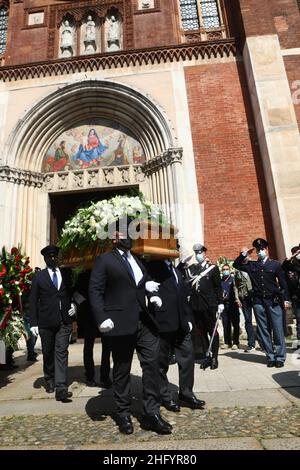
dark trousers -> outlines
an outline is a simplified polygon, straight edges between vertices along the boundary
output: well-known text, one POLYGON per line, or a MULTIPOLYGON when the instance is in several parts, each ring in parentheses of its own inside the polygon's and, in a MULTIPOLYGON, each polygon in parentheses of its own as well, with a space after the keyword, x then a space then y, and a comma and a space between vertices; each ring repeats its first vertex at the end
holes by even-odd
MULTIPOLYGON (((195 311, 193 312, 195 323, 200 333, 204 340, 207 350, 209 345, 208 334, 211 339, 216 322, 217 315, 216 313, 217 307, 211 307, 207 306, 207 308, 204 308, 200 311, 195 311)), ((217 330, 212 343, 212 349, 211 349, 213 357, 217 358, 219 349, 219 335, 217 330)))
POLYGON ((147 326, 139 322, 139 326, 138 330, 134 335, 122 336, 109 336, 103 337, 103 341, 112 352, 113 362, 113 386, 114 396, 117 407, 117 413, 120 417, 129 416, 131 412, 131 397, 130 374, 134 350, 136 349, 142 370, 143 402, 143 411, 145 415, 154 415, 159 413, 160 403, 158 380, 159 374, 158 366, 159 346, 159 340, 158 336, 151 332, 147 326))
POLYGON ((239 345, 239 314, 238 309, 233 305, 225 302, 224 306, 224 310, 222 314, 222 319, 224 334, 224 343, 231 347, 233 343, 234 344, 239 345))
POLYGON ((194 351, 190 333, 187 334, 176 332, 161 333, 159 334, 160 340, 159 365, 159 382, 160 396, 162 401, 170 401, 172 398, 169 388, 169 384, 167 374, 169 367, 169 361, 170 351, 174 349, 179 369, 179 393, 188 397, 193 397, 194 373, 194 351))
MULTIPOLYGON (((92 320, 85 323, 84 328, 84 341, 83 356, 85 371, 85 373, 87 380, 94 380, 95 376, 95 368, 93 354, 94 344, 98 333, 96 325, 95 325, 92 320)), ((106 342, 102 340, 102 349, 100 371, 100 381, 104 382, 109 379, 110 369, 110 354, 111 352, 106 342)))
POLYGON ((43 363, 44 377, 47 382, 54 382, 57 392, 68 388, 67 374, 68 364, 68 353, 69 339, 72 329, 72 324, 66 325, 62 323, 59 327, 45 328, 40 328, 39 333, 41 338, 43 357, 43 363))
POLYGON ((254 328, 252 322, 252 311, 253 305, 252 301, 250 297, 246 297, 246 298, 241 300, 243 313, 244 314, 245 322, 245 327, 247 335, 248 347, 255 347, 255 333, 254 328))

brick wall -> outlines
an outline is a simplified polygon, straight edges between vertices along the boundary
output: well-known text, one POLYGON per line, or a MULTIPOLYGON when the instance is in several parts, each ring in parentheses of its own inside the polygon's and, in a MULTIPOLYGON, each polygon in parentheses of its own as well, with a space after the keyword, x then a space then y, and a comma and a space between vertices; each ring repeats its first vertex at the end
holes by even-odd
POLYGON ((226 63, 190 67, 186 67, 186 83, 189 103, 193 142, 200 201, 204 206, 204 219, 205 243, 213 260, 222 254, 230 258, 235 257, 242 246, 249 245, 256 237, 267 237, 272 244, 273 239, 271 222, 260 155, 246 84, 246 78, 242 64, 226 63))
POLYGON ((160 11, 134 14, 135 47, 138 48, 153 47, 157 46, 175 44, 180 42, 179 33, 179 12, 177 6, 177 0, 168 0, 170 1, 160 0, 159 3, 160 7, 160 11))
POLYGON ((284 61, 290 86, 297 118, 299 130, 300 130, 300 55, 296 56, 285 56, 284 61))
POLYGON ((282 49, 298 47, 300 46, 300 11, 296 0, 270 0, 270 8, 274 23, 277 34, 278 34, 281 46, 282 49))

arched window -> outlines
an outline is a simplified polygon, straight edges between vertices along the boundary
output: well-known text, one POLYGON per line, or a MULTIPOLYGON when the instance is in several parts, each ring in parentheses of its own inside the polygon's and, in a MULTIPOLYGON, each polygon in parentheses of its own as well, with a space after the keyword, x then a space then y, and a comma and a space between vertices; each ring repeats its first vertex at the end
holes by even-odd
POLYGON ((181 14, 182 26, 184 30, 197 30, 201 28, 209 29, 214 28, 219 28, 221 24, 218 0, 180 0, 180 8, 181 14))
POLYGON ((8 11, 7 7, 1 5, 0 10, 0 55, 4 54, 6 46, 7 35, 8 19, 8 11))

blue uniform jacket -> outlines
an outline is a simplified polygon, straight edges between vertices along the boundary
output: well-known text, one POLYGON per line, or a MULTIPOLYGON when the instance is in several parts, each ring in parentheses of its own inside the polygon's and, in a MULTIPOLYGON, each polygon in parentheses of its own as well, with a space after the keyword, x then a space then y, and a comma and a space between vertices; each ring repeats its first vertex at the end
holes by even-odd
POLYGON ((284 271, 283 271, 279 261, 268 259, 264 262, 260 261, 249 261, 244 264, 245 257, 241 255, 234 261, 233 266, 237 269, 248 273, 250 277, 253 287, 253 304, 260 304, 272 306, 280 303, 282 299, 285 301, 290 301, 289 296, 287 283, 284 271))

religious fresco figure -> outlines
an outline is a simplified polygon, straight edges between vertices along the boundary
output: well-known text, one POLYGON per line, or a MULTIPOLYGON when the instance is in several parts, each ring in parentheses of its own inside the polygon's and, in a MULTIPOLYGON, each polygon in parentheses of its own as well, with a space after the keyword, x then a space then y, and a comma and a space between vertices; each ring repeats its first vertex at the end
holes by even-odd
POLYGON ((113 151, 114 157, 114 158, 110 164, 110 166, 128 165, 128 160, 125 149, 126 145, 126 136, 125 134, 121 134, 118 140, 118 144, 117 148, 113 151))
POLYGON ((59 144, 55 151, 54 157, 52 156, 48 157, 45 163, 45 166, 44 171, 54 172, 61 171, 65 170, 69 168, 69 156, 66 151, 66 141, 62 140, 59 144))
POLYGON ((99 158, 102 154, 108 147, 102 144, 97 134, 96 130, 93 127, 89 132, 86 141, 81 143, 78 150, 73 157, 74 160, 84 167, 88 167, 92 164, 99 164, 99 158))

